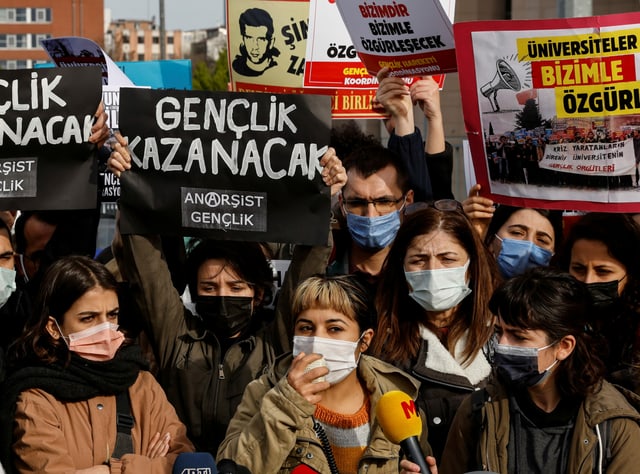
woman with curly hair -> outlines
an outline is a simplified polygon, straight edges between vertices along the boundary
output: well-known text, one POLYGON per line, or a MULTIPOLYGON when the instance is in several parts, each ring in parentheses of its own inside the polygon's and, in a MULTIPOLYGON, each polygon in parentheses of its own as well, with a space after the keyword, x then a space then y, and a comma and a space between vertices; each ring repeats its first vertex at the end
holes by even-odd
POLYGON ((640 229, 631 216, 624 214, 602 213, 591 213, 582 217, 570 230, 563 259, 563 268, 580 281, 586 283, 593 306, 592 316, 590 323, 596 331, 606 339, 608 349, 602 354, 606 367, 606 378, 610 381, 623 386, 640 395, 640 338, 638 333, 640 329, 640 253, 638 247, 640 240, 640 229))
MULTIPOLYGON (((585 330, 590 306, 585 286, 566 273, 544 268, 537 268, 509 280, 496 291, 490 301, 490 308, 496 317, 496 341, 494 359, 497 375, 479 397, 473 395, 465 400, 456 414, 438 471, 445 474, 460 473, 480 469, 495 472, 544 472, 589 474, 593 472, 635 472, 640 462, 640 415, 622 393, 603 379, 604 367, 593 347, 598 343, 585 330)), ((413 465, 403 461, 406 472, 416 472, 413 465)), ((629 398, 638 400, 634 394, 628 393, 629 398)))
MULTIPOLYGON (((377 332, 378 336, 372 343, 372 354, 408 372, 421 382, 420 395, 417 401, 426 414, 430 442, 437 460, 442 451, 449 427, 457 408, 465 396, 484 384, 491 371, 490 364, 485 354, 493 329, 493 318, 487 306, 498 277, 495 262, 466 217, 459 209, 445 210, 428 207, 406 216, 390 250, 381 274, 376 305, 379 317, 377 332)), ((439 200, 434 205, 444 209, 439 200)))

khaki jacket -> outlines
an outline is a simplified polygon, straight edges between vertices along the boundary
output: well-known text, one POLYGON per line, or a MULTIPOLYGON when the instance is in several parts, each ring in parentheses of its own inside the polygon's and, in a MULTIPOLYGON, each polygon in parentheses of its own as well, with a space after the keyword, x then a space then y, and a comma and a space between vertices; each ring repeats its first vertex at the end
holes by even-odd
MULTIPOLYGON (((289 473, 299 465, 305 465, 322 474, 329 474, 330 470, 319 440, 313 429, 313 417, 315 406, 307 401, 289 385, 284 375, 291 363, 291 355, 282 358, 272 372, 249 384, 236 414, 230 423, 225 440, 221 444, 216 459, 231 459, 256 474, 289 473)), ((408 375, 391 365, 362 354, 357 371, 370 394, 371 410, 371 440, 360 462, 358 473, 379 474, 398 474, 399 446, 392 443, 385 437, 375 415, 375 406, 382 395, 391 390, 402 390, 414 399, 417 395, 418 383, 408 375)), ((426 444, 426 433, 423 429, 422 442, 425 454, 430 454, 430 450, 426 444)))
MULTIPOLYGON (((116 396, 100 396, 81 402, 61 402, 51 395, 39 389, 29 389, 20 395, 16 408, 13 450, 17 472, 73 473, 78 470, 109 462, 116 440, 116 396)), ((126 454, 119 460, 111 460, 111 473, 171 473, 173 464, 179 452, 193 452, 193 446, 186 436, 186 428, 179 420, 176 413, 152 375, 143 371, 129 390, 132 414, 135 421, 132 431, 134 454, 126 454), (144 455, 152 437, 157 433, 171 435, 170 450, 165 457, 150 459, 144 455)))
MULTIPOLYGON (((640 464, 640 415, 623 395, 611 384, 604 382, 601 390, 587 397, 580 407, 576 419, 568 455, 567 474, 591 474, 599 471, 594 463, 600 448, 597 434, 596 426, 608 419, 612 419, 608 444, 611 450, 610 463, 606 470, 601 471, 610 474, 626 474, 638 471, 640 464)), ((480 419, 475 416, 471 406, 471 397, 466 398, 457 413, 450 431, 442 459, 438 464, 440 474, 456 474, 478 469, 502 473, 508 473, 507 445, 509 440, 509 399, 503 387, 491 384, 487 388, 490 397, 481 410, 482 429, 479 444, 472 440, 477 439, 479 429, 477 423, 480 419)))
POLYGON ((114 254, 121 272, 130 284, 138 306, 145 321, 147 335, 154 349, 159 370, 157 377, 169 400, 174 406, 180 418, 187 426, 189 438, 194 442, 198 451, 209 451, 214 455, 248 383, 262 375, 276 358, 271 335, 265 330, 259 329, 245 339, 234 343, 223 356, 220 344, 214 334, 203 329, 193 312, 186 308, 178 292, 173 285, 168 266, 162 253, 160 239, 156 237, 137 235, 122 235, 122 247, 114 245, 114 254))

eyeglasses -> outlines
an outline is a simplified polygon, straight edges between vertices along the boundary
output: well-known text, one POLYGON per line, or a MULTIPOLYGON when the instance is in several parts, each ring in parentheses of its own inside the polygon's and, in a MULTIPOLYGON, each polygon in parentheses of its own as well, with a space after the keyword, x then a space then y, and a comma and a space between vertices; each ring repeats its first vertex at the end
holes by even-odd
POLYGON ((415 202, 410 204, 406 206, 404 214, 406 215, 410 215, 418 211, 428 208, 434 208, 437 210, 444 212, 456 211, 464 214, 464 210, 462 205, 459 201, 452 199, 443 199, 432 202, 415 202))
POLYGON ((344 196, 342 202, 345 210, 350 213, 355 214, 363 214, 367 211, 369 204, 372 204, 377 212, 381 214, 387 214, 396 210, 397 204, 406 199, 406 194, 397 199, 381 198, 371 200, 359 199, 344 199, 344 196))

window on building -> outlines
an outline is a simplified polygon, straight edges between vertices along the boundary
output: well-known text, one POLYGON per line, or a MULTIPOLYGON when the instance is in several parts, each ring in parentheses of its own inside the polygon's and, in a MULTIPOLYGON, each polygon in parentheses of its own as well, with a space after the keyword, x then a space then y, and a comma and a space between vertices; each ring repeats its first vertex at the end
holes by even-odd
POLYGON ((35 9, 36 17, 35 21, 39 23, 45 22, 49 21, 47 19, 47 10, 51 10, 50 9, 44 8, 37 8, 35 9))
POLYGON ((143 61, 145 60, 145 56, 144 53, 139 53, 138 56, 138 61, 143 61))
POLYGON ((137 38, 138 43, 144 43, 144 35, 138 35, 137 38))
POLYGON ((7 35, 6 47, 9 48, 15 48, 16 46, 16 35, 7 35))
POLYGON ((16 48, 24 49, 29 47, 28 40, 28 36, 25 34, 20 34, 16 35, 16 48))
POLYGON ((41 42, 44 40, 51 38, 51 34, 37 34, 36 33, 34 42, 31 47, 38 48, 41 46, 41 42))
POLYGON ((16 8, 16 14, 15 21, 18 22, 27 22, 27 9, 25 8, 16 8))
POLYGON ((172 36, 168 36, 167 39, 167 44, 174 44, 174 37, 172 36))
POLYGON ((123 35, 122 40, 123 44, 129 44, 130 42, 130 37, 127 35, 123 35))
POLYGON ((159 37, 157 36, 153 36, 153 44, 159 44, 159 37))

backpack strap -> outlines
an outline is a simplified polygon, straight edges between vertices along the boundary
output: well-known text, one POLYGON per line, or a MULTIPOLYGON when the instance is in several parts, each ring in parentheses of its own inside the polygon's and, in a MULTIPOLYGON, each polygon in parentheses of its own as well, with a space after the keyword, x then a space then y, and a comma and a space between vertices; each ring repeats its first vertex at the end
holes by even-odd
POLYGON ((113 450, 112 457, 119 460, 124 454, 133 453, 133 443, 131 431, 134 425, 134 419, 131 413, 131 407, 129 394, 128 390, 126 390, 116 395, 116 407, 117 411, 116 418, 117 433, 116 442, 113 450))

